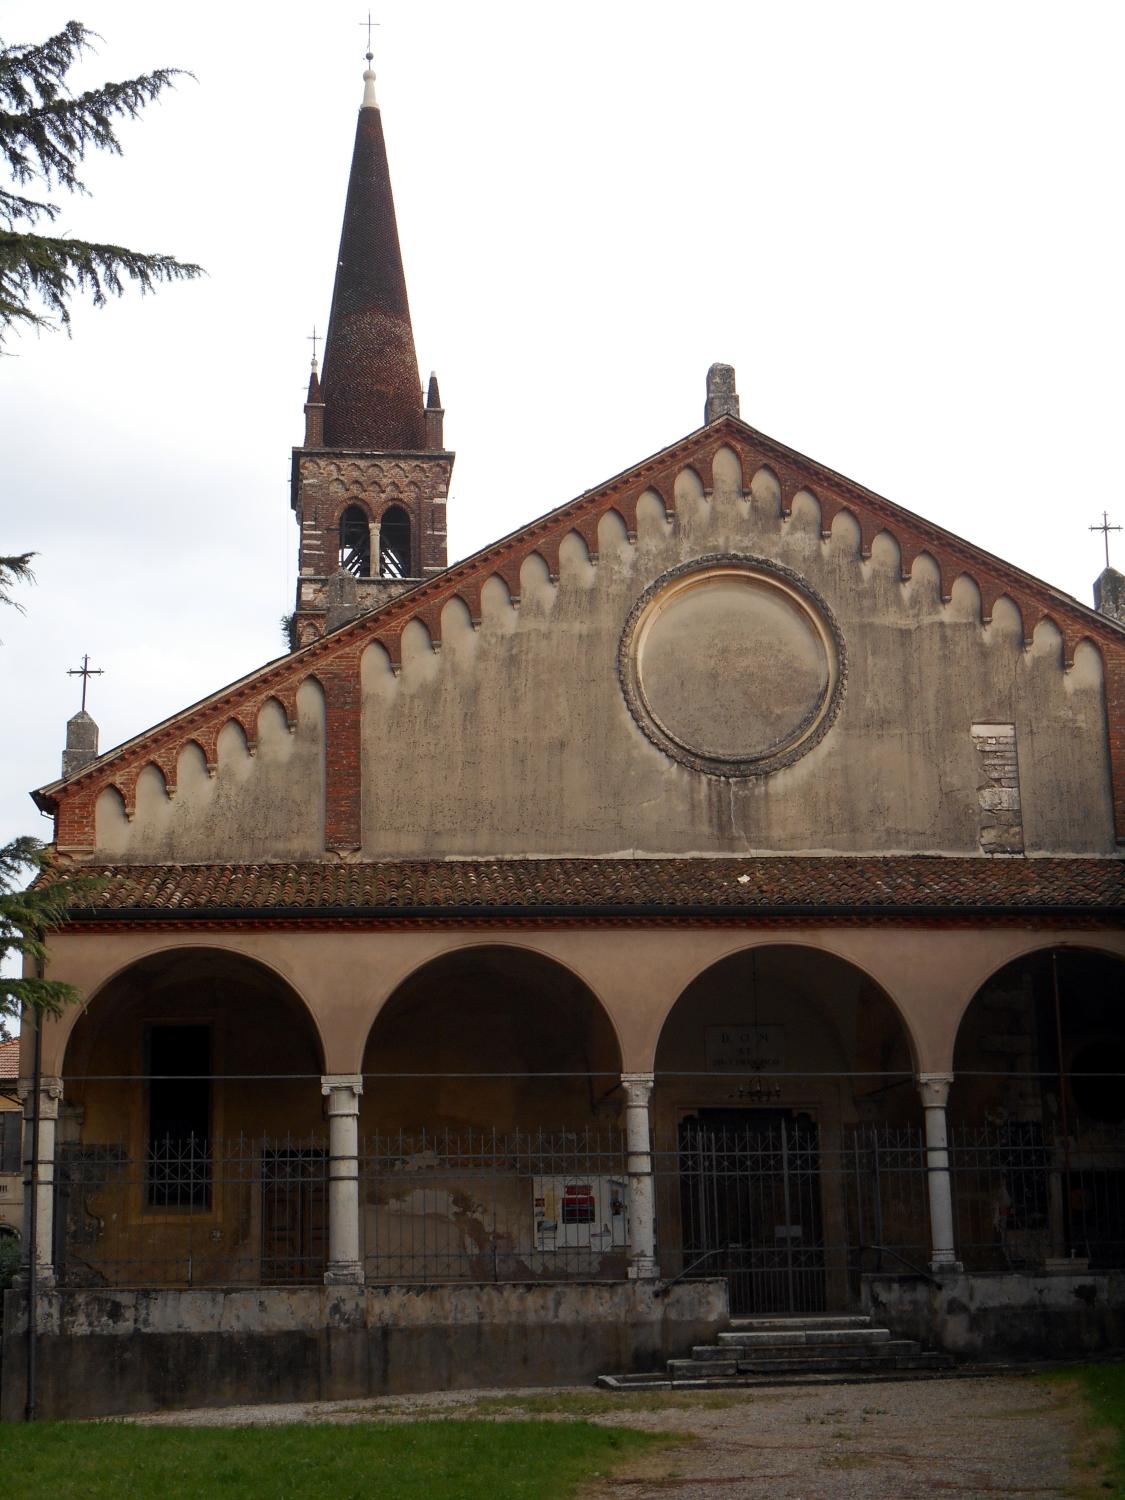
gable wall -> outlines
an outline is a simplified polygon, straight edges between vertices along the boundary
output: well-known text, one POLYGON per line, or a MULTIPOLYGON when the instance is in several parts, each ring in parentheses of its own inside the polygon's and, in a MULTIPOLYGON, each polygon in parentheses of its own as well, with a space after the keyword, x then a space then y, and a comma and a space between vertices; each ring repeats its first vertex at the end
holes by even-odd
POLYGON ((373 857, 780 851, 925 851, 980 853, 982 765, 971 727, 981 720, 1015 724, 1026 849, 1109 853, 1114 837, 1100 660, 1092 646, 1079 646, 1073 670, 1064 671, 1061 638, 1045 621, 1026 650, 1018 610, 1001 600, 985 626, 976 585, 963 578, 943 604, 937 567, 921 556, 904 582, 898 546, 884 533, 862 560, 858 525, 844 512, 823 538, 820 507, 811 495, 799 495, 785 520, 773 476, 760 469, 751 499, 742 498, 736 458, 728 449, 717 461, 710 497, 690 470, 677 479, 674 521, 666 520, 656 495, 640 503, 635 544, 615 514, 602 518, 596 565, 575 533, 560 548, 557 585, 537 556, 521 568, 518 609, 497 577, 483 589, 479 633, 458 599, 442 612, 440 653, 417 622, 403 633, 399 676, 381 646, 371 645, 363 656, 362 817, 364 854, 373 857), (838 720, 818 745, 793 765, 768 776, 732 781, 702 774, 672 760, 647 739, 627 710, 617 676, 618 643, 635 600, 655 577, 693 558, 727 552, 764 556, 797 571, 821 594, 837 617, 847 646, 848 680, 838 720))
MULTIPOLYGON (((1111 852, 1113 829, 1106 828, 1110 796, 1118 843, 1125 841, 1125 637, 1044 585, 726 418, 307 649, 284 657, 105 756, 43 799, 57 806, 56 841, 61 852, 150 861, 315 858, 346 850, 386 856, 407 853, 738 852, 747 849, 1111 852), (761 555, 805 577, 836 614, 846 639, 850 678, 839 719, 809 755, 765 779, 723 781, 670 761, 636 726, 616 680, 616 648, 627 614, 655 577, 723 550, 761 555), (218 741, 236 724, 255 751, 266 707, 315 752, 275 765, 270 756, 229 759, 230 791, 218 741), (158 805, 177 797, 179 779, 195 788, 177 810, 158 805), (754 476, 752 501, 741 495, 741 463, 754 476)), ((785 688, 777 654, 754 658, 785 688)), ((773 702, 768 687, 740 702, 773 702)))

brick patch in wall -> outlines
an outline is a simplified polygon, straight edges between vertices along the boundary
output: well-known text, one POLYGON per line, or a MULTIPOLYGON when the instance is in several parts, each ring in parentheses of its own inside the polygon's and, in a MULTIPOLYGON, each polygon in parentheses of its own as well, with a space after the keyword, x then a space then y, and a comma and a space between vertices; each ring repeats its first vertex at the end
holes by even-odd
POLYGON ((1022 854, 1024 849, 1017 749, 1014 724, 974 723, 971 730, 978 761, 978 795, 980 811, 980 847, 985 854, 1022 854))

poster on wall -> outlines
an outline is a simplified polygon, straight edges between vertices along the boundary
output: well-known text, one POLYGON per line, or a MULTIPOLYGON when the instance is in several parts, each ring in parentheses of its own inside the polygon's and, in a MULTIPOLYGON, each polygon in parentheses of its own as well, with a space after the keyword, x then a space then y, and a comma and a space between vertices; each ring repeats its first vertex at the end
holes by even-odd
POLYGON ((624 1248, 628 1242, 628 1183, 620 1178, 596 1175, 587 1178, 565 1177, 537 1177, 533 1179, 533 1196, 536 1249, 543 1250, 582 1249, 605 1251, 624 1248))
POLYGON ((783 1073, 786 1067, 785 1028, 783 1024, 766 1023, 754 1025, 704 1027, 704 1048, 707 1071, 769 1074, 783 1073))

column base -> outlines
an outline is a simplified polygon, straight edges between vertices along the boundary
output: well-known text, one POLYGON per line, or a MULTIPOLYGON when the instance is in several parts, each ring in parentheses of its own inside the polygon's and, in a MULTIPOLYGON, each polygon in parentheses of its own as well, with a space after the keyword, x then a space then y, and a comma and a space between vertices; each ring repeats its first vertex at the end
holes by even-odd
MULTIPOLYGON (((55 1290, 57 1285, 57 1277, 53 1266, 45 1267, 41 1265, 36 1269, 36 1293, 55 1290)), ((21 1266, 13 1278, 11 1285, 13 1290, 21 1291, 27 1294, 30 1290, 31 1278, 26 1266, 21 1266)))
POLYGON ((935 1260, 930 1262, 929 1267, 931 1274, 938 1277, 958 1275, 963 1273, 964 1269, 963 1263, 955 1260, 935 1260))
POLYGON ((627 1277, 631 1280, 658 1280, 660 1275, 659 1268, 653 1257, 643 1256, 637 1256, 627 1266, 627 1277))
POLYGON ((324 1274, 324 1284, 329 1285, 362 1285, 365 1280, 364 1268, 361 1262, 334 1262, 329 1265, 324 1274))

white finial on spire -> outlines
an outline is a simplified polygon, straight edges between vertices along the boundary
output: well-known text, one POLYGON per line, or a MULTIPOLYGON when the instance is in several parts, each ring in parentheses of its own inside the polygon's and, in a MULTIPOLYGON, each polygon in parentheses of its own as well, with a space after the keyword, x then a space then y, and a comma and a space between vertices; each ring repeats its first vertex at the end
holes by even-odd
MULTIPOLYGON (((369 65, 363 74, 364 84, 364 93, 361 108, 378 108, 375 90, 375 83, 376 75, 369 65)), ((369 53, 367 59, 370 65, 373 55, 369 53)))
POLYGON ((368 65, 363 75, 364 89, 362 108, 378 108, 375 92, 375 82, 376 76, 371 65, 373 61, 373 55, 371 43, 371 34, 372 26, 379 23, 372 23, 370 9, 366 23, 359 23, 366 25, 368 34, 367 39, 368 44, 365 56, 368 65))

